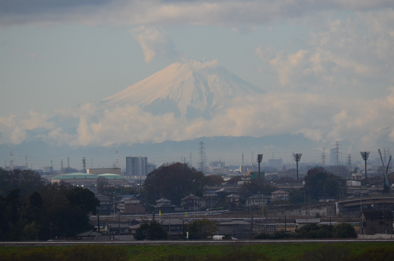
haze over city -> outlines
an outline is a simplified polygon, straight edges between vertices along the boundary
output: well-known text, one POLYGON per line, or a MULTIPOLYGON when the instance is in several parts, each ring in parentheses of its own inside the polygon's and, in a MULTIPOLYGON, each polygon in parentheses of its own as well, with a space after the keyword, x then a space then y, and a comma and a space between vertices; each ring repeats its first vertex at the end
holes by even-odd
POLYGON ((147 156, 157 164, 192 158, 195 163, 199 160, 198 141, 205 140, 207 161, 222 160, 229 164, 240 165, 242 152, 249 161, 251 153, 264 153, 264 161, 270 158, 282 158, 286 162, 292 161, 292 152, 303 152, 302 161, 321 163, 324 147, 327 153, 339 142, 343 162, 348 154, 361 161, 360 151, 371 151, 371 159, 378 158, 377 149, 392 147, 394 139, 394 91, 393 87, 394 35, 393 3, 389 1, 348 1, 343 3, 331 0, 314 2, 306 1, 122 1, 59 1, 55 4, 47 1, 0 1, 0 84, 2 89, 0 119, 0 166, 9 164, 11 150, 16 164, 24 165, 26 156, 35 169, 48 166, 52 160, 57 167, 69 156, 76 168, 81 168, 81 157, 86 157, 91 165, 97 167, 111 166, 115 160, 115 151, 119 150, 121 167, 124 168, 126 156, 147 156))

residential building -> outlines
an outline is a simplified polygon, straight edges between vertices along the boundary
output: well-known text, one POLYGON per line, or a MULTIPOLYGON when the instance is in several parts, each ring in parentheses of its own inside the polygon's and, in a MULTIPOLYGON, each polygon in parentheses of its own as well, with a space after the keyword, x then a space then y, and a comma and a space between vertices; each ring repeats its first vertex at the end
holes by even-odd
POLYGON ((289 195, 289 192, 282 190, 279 190, 275 191, 271 193, 272 197, 272 201, 279 200, 283 199, 284 200, 288 199, 289 195))
POLYGON ((172 240, 173 239, 181 239, 185 238, 185 233, 187 230, 187 222, 186 222, 182 219, 178 218, 174 218, 168 217, 170 218, 162 218, 158 220, 158 221, 166 231, 172 240))
POLYGON ((205 208, 205 200, 192 194, 189 195, 189 196, 182 198, 181 203, 181 207, 182 207, 184 211, 198 211, 203 208, 205 208))
POLYGON ((379 234, 377 233, 386 234, 393 234, 393 213, 388 210, 365 210, 360 213, 360 234, 368 235, 379 234))
POLYGON ((163 213, 167 213, 174 212, 176 206, 172 204, 171 205, 171 201, 165 198, 160 198, 162 199, 156 200, 156 205, 154 206, 155 210, 156 213, 160 213, 159 212, 163 213))
POLYGON ((147 166, 148 162, 147 161, 147 157, 143 157, 139 156, 140 157, 126 157, 126 175, 129 176, 142 176, 147 175, 147 166))
POLYGON ((261 207, 267 204, 269 196, 266 196, 262 194, 256 194, 249 197, 248 198, 246 202, 246 206, 249 207, 261 207))

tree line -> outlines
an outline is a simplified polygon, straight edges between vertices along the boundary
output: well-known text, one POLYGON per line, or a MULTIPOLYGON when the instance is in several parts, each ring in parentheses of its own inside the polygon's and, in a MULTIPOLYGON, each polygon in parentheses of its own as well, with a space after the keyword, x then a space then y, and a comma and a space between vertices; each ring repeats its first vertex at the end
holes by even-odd
POLYGON ((40 177, 39 173, 28 170, 22 170, 7 171, 0 168, 0 240, 5 241, 32 240, 45 240, 56 237, 60 238, 65 237, 71 237, 92 228, 89 222, 89 213, 95 213, 96 209, 100 204, 94 193, 87 189, 76 187, 66 184, 48 184, 40 177))

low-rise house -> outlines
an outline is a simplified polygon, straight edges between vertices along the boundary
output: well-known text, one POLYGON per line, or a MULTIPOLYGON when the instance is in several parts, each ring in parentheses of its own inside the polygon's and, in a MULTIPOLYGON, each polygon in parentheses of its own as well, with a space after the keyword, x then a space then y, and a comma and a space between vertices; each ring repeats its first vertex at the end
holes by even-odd
POLYGON ((183 219, 177 218, 163 218, 158 220, 158 221, 166 231, 172 240, 173 239, 181 239, 185 237, 186 227, 186 223, 183 219))
POLYGON ((228 221, 224 221, 219 223, 218 226, 218 234, 223 235, 230 235, 238 239, 247 239, 252 237, 253 236, 251 223, 249 221, 241 220, 232 220, 228 221))
POLYGON ((207 209, 215 208, 217 206, 218 202, 218 197, 216 193, 204 193, 204 196, 203 196, 205 203, 207 209))
POLYGON ((189 195, 189 196, 182 198, 181 203, 181 207, 182 207, 184 211, 198 211, 206 208, 205 201, 205 200, 192 194, 189 195))
POLYGON ((171 200, 164 198, 162 198, 156 201, 156 205, 154 206, 155 210, 156 213, 162 212, 160 213, 167 213, 174 212, 176 206, 172 204, 171 205, 171 200))
POLYGON ((113 204, 111 200, 108 196, 100 194, 95 194, 96 198, 100 201, 100 206, 99 211, 100 209, 100 214, 109 214, 111 211, 113 207, 113 204))
POLYGON ((227 196, 226 199, 226 203, 231 204, 237 206, 241 205, 240 204, 240 196, 236 194, 231 194, 227 196))
POLYGON ((246 206, 249 207, 261 207, 267 204, 268 200, 269 197, 266 196, 262 194, 257 194, 249 197, 248 198, 246 202, 246 206))
MULTIPOLYGON (((135 198, 126 198, 122 200, 123 206, 123 213, 128 214, 144 214, 145 212, 145 207, 141 205, 140 200, 135 198)), ((118 205, 119 209, 121 204, 118 205)))
POLYGON ((387 210, 365 210, 360 213, 360 234, 371 235, 380 233, 385 234, 393 234, 393 215, 391 211, 387 210))
POLYGON ((272 201, 279 200, 287 200, 289 196, 289 192, 282 190, 278 190, 271 193, 271 195, 272 201))

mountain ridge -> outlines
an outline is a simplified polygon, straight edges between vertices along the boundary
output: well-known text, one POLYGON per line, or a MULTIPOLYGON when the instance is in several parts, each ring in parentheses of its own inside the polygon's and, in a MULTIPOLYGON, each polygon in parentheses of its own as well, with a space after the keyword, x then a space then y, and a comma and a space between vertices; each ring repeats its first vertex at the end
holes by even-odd
POLYGON ((188 118, 195 118, 201 116, 204 118, 210 118, 217 112, 225 108, 235 98, 247 96, 253 96, 264 93, 260 89, 245 81, 221 66, 217 60, 209 61, 205 60, 201 61, 191 60, 184 63, 174 63, 148 77, 101 101, 102 105, 110 107, 117 106, 135 105, 140 106, 146 111, 158 114, 172 112, 177 116, 185 116, 188 118))

